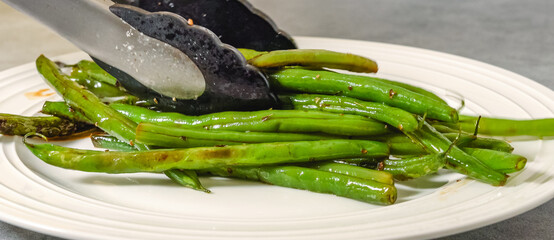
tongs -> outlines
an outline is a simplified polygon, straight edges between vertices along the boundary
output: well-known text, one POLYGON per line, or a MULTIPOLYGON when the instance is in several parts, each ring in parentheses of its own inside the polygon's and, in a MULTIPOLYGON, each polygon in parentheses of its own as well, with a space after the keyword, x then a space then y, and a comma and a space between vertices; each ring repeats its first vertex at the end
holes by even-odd
POLYGON ((219 37, 205 28, 191 24, 188 20, 174 13, 164 12, 151 13, 129 5, 115 4, 108 0, 2 0, 13 7, 39 20, 88 54, 103 68, 116 77, 127 90, 143 98, 151 99, 170 110, 187 113, 198 114, 226 110, 245 110, 269 108, 274 106, 277 101, 270 90, 266 79, 258 70, 248 65, 238 50, 220 42, 219 37))

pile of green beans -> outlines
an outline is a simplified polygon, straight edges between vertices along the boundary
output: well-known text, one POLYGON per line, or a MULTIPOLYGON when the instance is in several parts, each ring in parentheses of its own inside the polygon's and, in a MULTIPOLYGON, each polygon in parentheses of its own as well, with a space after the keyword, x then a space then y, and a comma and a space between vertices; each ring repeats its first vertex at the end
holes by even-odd
POLYGON ((139 172, 162 173, 180 185, 205 192, 211 191, 202 186, 199 176, 230 177, 322 193, 328 193, 370 203, 384 205, 393 204, 398 197, 394 182, 435 174, 442 169, 448 169, 493 186, 502 186, 509 180, 509 174, 523 170, 527 161, 526 157, 511 153, 514 149, 508 141, 482 136, 553 136, 552 119, 530 120, 517 120, 482 118, 461 115, 438 96, 424 89, 399 82, 373 77, 334 72, 328 69, 336 69, 358 72, 372 73, 378 70, 377 62, 362 56, 323 50, 290 50, 267 52, 240 49, 248 62, 265 73, 284 108, 249 112, 221 112, 197 116, 189 116, 177 113, 155 111, 155 100, 138 98, 128 93, 117 84, 117 80, 105 72, 93 62, 84 60, 72 65, 57 64, 42 56, 37 59, 37 70, 63 98, 64 102, 45 102, 41 112, 52 116, 34 117, 0 115, 0 134, 26 136, 23 141, 33 154, 47 163, 63 168, 92 172, 117 173, 132 173, 139 172), (92 129, 98 131, 90 136, 95 147, 103 150, 88 150, 68 148, 47 143, 33 144, 25 140, 32 136, 48 137, 67 136, 92 129))

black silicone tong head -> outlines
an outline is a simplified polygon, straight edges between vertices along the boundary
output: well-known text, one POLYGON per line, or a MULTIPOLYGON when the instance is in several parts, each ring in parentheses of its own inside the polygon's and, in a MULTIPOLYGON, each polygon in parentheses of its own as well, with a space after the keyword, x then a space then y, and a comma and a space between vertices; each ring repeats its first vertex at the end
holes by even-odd
POLYGON ((219 37, 221 41, 237 48, 244 48, 262 51, 267 51, 289 49, 297 48, 295 44, 289 35, 276 27, 275 23, 265 14, 252 6, 247 0, 117 0, 118 3, 129 4, 151 12, 158 12, 163 11, 175 13, 187 19, 192 19, 195 24, 203 26, 209 29, 219 37))
POLYGON ((115 76, 128 91, 142 98, 154 100, 156 108, 160 110, 180 112, 187 114, 202 114, 220 111, 233 110, 256 110, 276 107, 278 103, 277 99, 270 91, 268 82, 264 75, 255 68, 247 64, 244 58, 237 49, 222 43, 216 35, 206 28, 195 24, 190 25, 188 20, 176 14, 165 12, 152 13, 130 5, 116 4, 109 8, 113 13, 145 35, 162 41, 182 51, 193 60, 203 74, 206 82, 206 89, 203 95, 194 100, 184 100, 162 95, 144 86, 126 74, 108 65, 98 61, 99 65, 115 76))

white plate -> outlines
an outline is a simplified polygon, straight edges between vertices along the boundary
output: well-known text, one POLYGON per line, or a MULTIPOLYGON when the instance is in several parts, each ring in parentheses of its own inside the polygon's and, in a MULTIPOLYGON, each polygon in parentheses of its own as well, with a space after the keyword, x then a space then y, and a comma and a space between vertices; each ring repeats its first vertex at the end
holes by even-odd
MULTIPOLYGON (((526 170, 512 176, 505 187, 494 187, 467 179, 460 175, 446 172, 440 175, 398 184, 399 194, 398 204, 384 207, 333 196, 236 180, 204 179, 204 184, 214 192, 207 194, 178 187, 162 176, 154 174, 130 174, 114 175, 87 173, 61 169, 47 165, 29 153, 21 143, 21 138, 1 136, 0 142, 0 220, 39 232, 67 238, 92 239, 213 239, 217 238, 240 239, 334 239, 431 238, 464 231, 496 222, 520 214, 549 200, 554 196, 553 177, 554 140, 515 142, 516 152, 529 158, 526 170)), ((533 118, 554 117, 554 95, 552 91, 522 76, 479 62, 438 52, 380 43, 330 39, 298 37, 297 42, 301 48, 321 48, 354 53, 370 57, 378 61, 380 68, 379 76, 406 82, 425 87, 450 100, 454 106, 462 95, 466 101, 466 112, 501 117, 533 118)), ((28 64, 0 73, 0 112, 32 115, 39 110, 43 101, 59 99, 55 96, 38 97, 27 94, 48 88, 35 71, 34 64, 28 64)), ((56 58, 71 63, 85 57, 81 52, 56 58)), ((89 141, 82 140, 69 144, 76 147, 90 147, 89 141)))

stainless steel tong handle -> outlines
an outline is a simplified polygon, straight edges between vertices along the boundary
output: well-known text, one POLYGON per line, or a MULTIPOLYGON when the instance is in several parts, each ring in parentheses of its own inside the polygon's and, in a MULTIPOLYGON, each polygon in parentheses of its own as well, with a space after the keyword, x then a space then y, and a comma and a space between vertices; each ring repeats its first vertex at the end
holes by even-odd
POLYGON ((109 6, 113 5, 112 1, 104 0, 2 0, 11 6, 37 19, 90 55, 126 73, 142 84, 166 96, 181 99, 195 99, 203 93, 206 87, 202 73, 189 57, 177 49, 163 42, 145 35, 133 28, 109 11, 109 6))

